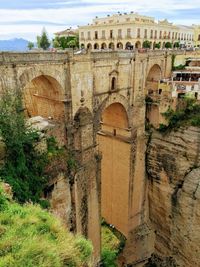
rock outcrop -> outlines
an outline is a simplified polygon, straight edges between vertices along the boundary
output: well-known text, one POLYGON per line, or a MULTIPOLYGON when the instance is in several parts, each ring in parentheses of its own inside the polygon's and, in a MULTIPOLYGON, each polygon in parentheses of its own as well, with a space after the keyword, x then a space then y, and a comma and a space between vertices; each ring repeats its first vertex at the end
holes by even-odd
POLYGON ((149 181, 149 193, 150 219, 156 234, 155 249, 155 253, 162 257, 171 257, 175 259, 177 266, 184 267, 196 267, 200 265, 200 202, 200 129, 194 127, 190 127, 186 129, 182 128, 176 131, 163 135, 157 132, 153 133, 149 145, 147 153, 147 170, 149 181))

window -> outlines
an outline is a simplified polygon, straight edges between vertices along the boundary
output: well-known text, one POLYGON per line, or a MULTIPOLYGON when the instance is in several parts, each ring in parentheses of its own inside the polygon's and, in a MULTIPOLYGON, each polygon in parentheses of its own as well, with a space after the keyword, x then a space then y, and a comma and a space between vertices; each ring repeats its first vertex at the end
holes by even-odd
POLYGON ((150 38, 153 38, 153 30, 151 30, 151 33, 150 38))
POLYGON ((160 31, 160 39, 162 39, 162 31, 160 31))
POLYGON ((112 77, 111 84, 111 90, 116 90, 116 78, 114 77, 112 77))
POLYGON ((127 37, 130 38, 131 38, 131 29, 129 27, 127 30, 127 37))
POLYGON ((200 33, 198 36, 198 41, 200 41, 200 33))
POLYGON ((138 27, 137 32, 137 38, 140 38, 140 29, 138 27))
POLYGON ((113 38, 113 30, 110 30, 110 38, 113 38))
POLYGON ((89 41, 91 38, 91 33, 90 30, 87 34, 88 38, 89 41))
POLYGON ((95 38, 97 41, 98 37, 98 31, 95 31, 95 38))
POLYGON ((102 30, 102 38, 105 39, 105 30, 102 30))
POLYGON ((122 38, 122 30, 120 29, 118 29, 118 38, 122 38))
POLYGON ((154 38, 157 39, 157 30, 155 30, 155 33, 154 38))
POLYGON ((84 39, 84 32, 81 32, 81 39, 84 39))
POLYGON ((144 32, 144 38, 147 38, 147 29, 145 29, 144 32))

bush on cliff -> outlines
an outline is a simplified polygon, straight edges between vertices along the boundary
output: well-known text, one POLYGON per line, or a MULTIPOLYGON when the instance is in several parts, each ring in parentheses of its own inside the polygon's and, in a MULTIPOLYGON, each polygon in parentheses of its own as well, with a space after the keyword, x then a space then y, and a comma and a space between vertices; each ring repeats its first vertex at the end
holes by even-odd
POLYGON ((14 202, 12 203, 0 187, 0 267, 62 267, 66 266, 71 267, 79 267, 88 266, 90 263, 92 251, 92 246, 90 241, 88 241, 81 236, 75 236, 68 232, 55 217, 46 211, 43 210, 38 206, 31 204, 27 204, 23 206, 14 202))
POLYGON ((6 91, 1 98, 0 103, 0 134, 6 147, 5 165, 0 170, 0 178, 12 186, 15 200, 16 198, 21 204, 27 201, 40 202, 41 193, 47 181, 44 171, 47 163, 47 155, 44 153, 40 153, 36 148, 39 138, 39 134, 34 130, 33 130, 26 124, 23 109, 22 98, 19 92, 12 94, 6 91))
POLYGON ((166 125, 160 124, 159 130, 162 132, 168 131, 178 128, 182 126, 191 126, 200 127, 200 104, 194 101, 196 100, 189 98, 185 98, 183 104, 184 107, 176 111, 172 110, 171 108, 166 111, 168 112, 163 113, 163 115, 168 121, 168 125, 166 125))
POLYGON ((102 251, 101 255, 102 261, 102 266, 107 267, 115 267, 117 266, 116 259, 117 261, 117 257, 124 247, 125 243, 125 237, 119 232, 115 229, 112 229, 103 219, 101 230, 101 239, 102 251))

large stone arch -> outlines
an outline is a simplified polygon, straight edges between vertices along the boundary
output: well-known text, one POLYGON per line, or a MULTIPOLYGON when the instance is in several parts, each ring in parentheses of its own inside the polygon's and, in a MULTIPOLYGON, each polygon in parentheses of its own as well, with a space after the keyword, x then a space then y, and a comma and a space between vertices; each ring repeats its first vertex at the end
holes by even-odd
POLYGON ((129 104, 126 98, 118 93, 112 93, 112 94, 105 98, 99 105, 96 109, 96 111, 94 115, 94 119, 95 125, 94 123, 95 129, 95 133, 96 131, 97 133, 101 126, 100 121, 101 123, 101 115, 106 108, 111 105, 115 103, 119 103, 120 104, 125 108, 128 118, 128 127, 130 127, 131 123, 131 116, 129 110, 129 104))
POLYGON ((39 116, 46 120, 50 120, 52 125, 54 125, 51 131, 51 135, 55 136, 59 144, 63 145, 67 143, 67 139, 65 127, 66 119, 65 96, 65 92, 64 87, 60 84, 63 83, 62 76, 60 72, 54 71, 50 68, 45 72, 38 68, 33 68, 24 72, 19 78, 20 85, 22 92, 23 100, 25 111, 26 117, 35 117, 39 116))
POLYGON ((161 79, 162 73, 162 69, 160 65, 156 63, 156 64, 151 65, 148 69, 147 76, 146 80, 149 81, 159 81, 161 79))
POLYGON ((158 93, 159 89, 159 82, 161 78, 162 73, 162 69, 161 68, 158 64, 154 64, 154 65, 150 67, 146 80, 146 91, 145 93, 147 97, 146 106, 146 117, 147 123, 149 123, 155 126, 156 127, 158 127, 159 123, 159 106, 157 106, 156 102, 160 96, 159 95, 158 93), (154 101, 151 100, 155 100, 155 104, 154 101))
POLYGON ((64 91, 64 85, 63 73, 60 71, 54 68, 48 67, 50 68, 39 66, 41 67, 32 67, 25 70, 19 77, 19 84, 22 90, 29 82, 30 82, 35 78, 40 76, 42 75, 49 76, 55 79, 61 86, 64 91))
POLYGON ((113 225, 127 237, 128 235, 129 206, 128 204, 129 198, 130 168, 130 158, 131 144, 129 143, 130 139, 129 122, 128 115, 125 106, 116 101, 112 103, 107 102, 101 114, 101 128, 97 136, 97 142, 99 150, 102 154, 101 169, 101 215, 108 223, 113 225))
POLYGON ((22 91, 23 95, 24 103, 27 113, 28 117, 41 116, 45 118, 50 118, 57 121, 64 121, 65 116, 64 103, 64 97, 63 90, 59 82, 54 78, 50 76, 46 75, 40 75, 31 80, 28 84, 26 84, 22 91))

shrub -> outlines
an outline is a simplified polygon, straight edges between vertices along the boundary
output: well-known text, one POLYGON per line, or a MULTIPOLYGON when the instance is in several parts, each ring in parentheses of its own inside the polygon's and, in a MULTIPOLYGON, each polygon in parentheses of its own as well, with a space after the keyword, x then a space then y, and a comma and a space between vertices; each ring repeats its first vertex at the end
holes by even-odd
POLYGON ((193 126, 200 127, 200 104, 196 103, 194 99, 188 98, 184 98, 183 101, 183 105, 184 107, 180 109, 175 111, 170 108, 166 112, 162 114, 168 121, 168 125, 166 125, 160 124, 159 130, 162 132, 163 132, 178 128, 182 126, 188 126, 192 125, 193 126))
POLYGON ((102 251, 102 256, 101 254, 103 265, 105 267, 117 267, 116 261, 117 253, 116 251, 113 251, 109 249, 103 248, 102 251))
POLYGON ((6 157, 4 166, 0 170, 0 175, 1 179, 10 184, 13 190, 14 196, 19 202, 23 203, 27 201, 39 202, 42 191, 47 181, 47 178, 44 173, 44 170, 47 163, 47 157, 46 153, 41 153, 35 148, 39 139, 39 133, 27 126, 26 124, 23 110, 21 93, 17 92, 11 93, 5 92, 0 101, 0 134, 6 146, 6 157))
POLYGON ((116 267, 117 265, 116 261, 117 259, 118 254, 121 252, 124 247, 125 243, 125 237, 119 232, 115 229, 111 228, 103 219, 101 230, 101 237, 102 251, 101 255, 103 267, 116 267))
POLYGON ((151 43, 147 40, 146 39, 143 43, 143 48, 151 48, 151 43))

